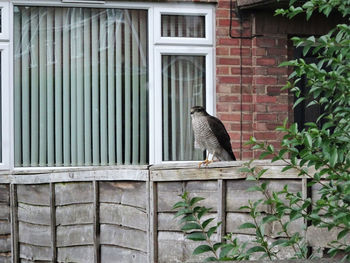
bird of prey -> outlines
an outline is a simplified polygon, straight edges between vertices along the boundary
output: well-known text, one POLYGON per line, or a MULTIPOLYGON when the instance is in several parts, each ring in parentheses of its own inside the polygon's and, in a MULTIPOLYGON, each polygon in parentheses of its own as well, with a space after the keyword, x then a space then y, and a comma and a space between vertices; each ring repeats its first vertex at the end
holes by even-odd
POLYGON ((234 161, 236 160, 235 156, 232 151, 232 147, 230 142, 230 138, 222 122, 217 118, 208 114, 203 107, 199 106, 195 106, 191 108, 191 112, 192 124, 194 133, 195 141, 195 147, 203 150, 207 150, 208 153, 204 161, 199 164, 199 168, 203 164, 207 165, 212 162, 215 156, 221 161, 234 161), (208 159, 208 155, 209 153, 212 154, 212 159, 210 162, 208 159))

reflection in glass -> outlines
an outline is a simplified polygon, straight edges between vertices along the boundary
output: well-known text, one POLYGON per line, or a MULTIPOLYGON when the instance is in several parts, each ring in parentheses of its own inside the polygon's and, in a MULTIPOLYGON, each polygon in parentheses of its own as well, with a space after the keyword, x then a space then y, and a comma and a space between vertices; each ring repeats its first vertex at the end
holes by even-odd
POLYGON ((162 99, 163 121, 163 161, 170 161, 203 160, 204 156, 202 151, 194 148, 194 141, 190 113, 190 108, 196 105, 205 106, 205 57, 201 56, 192 56, 162 55, 162 99))
POLYGON ((15 166, 70 166, 93 165, 135 164, 148 163, 147 90, 147 11, 141 10, 75 8, 32 7, 19 6, 14 8, 15 110, 15 166))
POLYGON ((177 15, 161 15, 161 37, 179 37, 200 38, 205 38, 205 16, 177 15))

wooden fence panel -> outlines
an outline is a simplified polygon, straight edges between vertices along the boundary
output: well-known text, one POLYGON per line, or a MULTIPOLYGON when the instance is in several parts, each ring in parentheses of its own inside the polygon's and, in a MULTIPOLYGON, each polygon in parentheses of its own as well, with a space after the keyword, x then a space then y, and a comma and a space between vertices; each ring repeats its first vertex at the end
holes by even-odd
MULTIPOLYGON (((264 197, 257 192, 246 192, 248 188, 254 186, 255 182, 245 180, 246 175, 238 171, 242 163, 236 161, 233 166, 223 162, 214 164, 207 168, 198 169, 196 163, 153 166, 142 170, 118 168, 110 169, 104 173, 103 168, 73 172, 61 172, 56 174, 52 170, 46 176, 43 172, 37 175, 32 171, 30 175, 24 174, 9 175, 10 184, 0 184, 0 262, 10 262, 12 246, 13 262, 56 262, 117 262, 159 262, 181 262, 198 261, 206 256, 192 256, 192 251, 199 243, 186 240, 172 207, 177 201, 181 200, 180 195, 187 191, 193 196, 200 196, 206 198, 198 204, 213 208, 211 213, 203 217, 203 221, 211 216, 215 218, 210 227, 220 221, 225 222, 212 237, 214 243, 221 240, 227 232, 243 241, 254 240, 254 232, 249 229, 239 229, 240 224, 252 221, 247 210, 239 210, 241 206, 247 205, 248 200, 254 201, 264 197)), ((316 185, 306 190, 306 179, 297 177, 294 170, 282 175, 280 165, 272 166, 260 161, 259 168, 271 168, 260 182, 269 182, 268 191, 281 191, 286 184, 291 192, 302 192, 304 197, 318 198, 316 185)), ((310 226, 307 233, 309 244, 316 247, 327 246, 326 241, 338 233, 318 232, 310 226)), ((269 243, 284 236, 277 221, 268 225, 265 230, 269 243)), ((303 219, 290 223, 290 230, 302 232, 303 219)), ((265 205, 260 211, 264 214, 270 212, 272 208, 265 205)), ((291 256, 292 252, 284 248, 283 257, 291 256)), ((289 220, 287 215, 282 222, 289 220)))

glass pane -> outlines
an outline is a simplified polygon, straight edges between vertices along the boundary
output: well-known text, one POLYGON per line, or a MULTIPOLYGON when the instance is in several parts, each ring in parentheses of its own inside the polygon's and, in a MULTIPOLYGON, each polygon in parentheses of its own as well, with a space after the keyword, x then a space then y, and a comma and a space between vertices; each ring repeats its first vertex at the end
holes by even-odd
MULTIPOLYGON (((2 62, 2 55, 0 51, 0 164, 2 161, 2 80, 2 66, 1 68, 2 62)), ((0 20, 1 22, 1 18, 0 20)))
POLYGON ((147 91, 148 70, 147 65, 147 11, 141 10, 42 7, 19 7, 14 8, 14 17, 15 119, 15 166, 69 166, 131 164, 143 164, 148 162, 147 91))
POLYGON ((161 37, 180 37, 201 38, 205 38, 205 16, 177 15, 161 15, 161 37))
POLYGON ((194 148, 194 139, 190 114, 190 110, 192 106, 205 106, 205 56, 192 56, 162 55, 162 97, 163 121, 162 125, 163 131, 163 161, 170 161, 203 160, 204 156, 204 152, 194 148))

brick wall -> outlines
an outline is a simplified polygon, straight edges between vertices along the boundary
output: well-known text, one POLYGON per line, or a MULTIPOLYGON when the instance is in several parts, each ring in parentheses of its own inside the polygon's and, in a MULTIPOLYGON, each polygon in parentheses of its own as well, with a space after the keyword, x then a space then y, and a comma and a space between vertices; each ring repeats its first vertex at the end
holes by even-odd
MULTIPOLYGON (((333 14, 327 19, 323 16, 315 14, 308 22, 304 17, 300 16, 290 20, 281 16, 274 16, 274 8, 258 8, 241 10, 242 24, 242 38, 240 38, 241 24, 237 16, 233 12, 233 19, 230 21, 230 0, 218 0, 216 12, 216 103, 217 115, 224 123, 230 135, 234 153, 238 159, 246 159, 259 156, 257 152, 252 152, 249 147, 242 145, 253 135, 259 140, 267 141, 278 148, 282 135, 275 131, 276 126, 282 125, 284 119, 288 117, 291 122, 294 116, 292 108, 293 100, 293 95, 285 91, 281 92, 280 88, 284 86, 291 69, 277 67, 281 62, 293 58, 294 48, 290 40, 290 36, 297 35, 304 36, 325 34, 338 23, 343 23, 342 18, 333 14), (230 22, 232 26, 231 38, 229 30, 230 22)), ((241 3, 264 2, 264 1, 248 1, 239 0, 241 3)), ((236 6, 237 0, 233 0, 233 5, 236 6)))
MULTIPOLYGON (((252 152, 249 148, 243 145, 252 135, 261 140, 265 140, 278 147, 281 135, 274 131, 275 127, 283 122, 288 115, 290 108, 288 101, 288 94, 279 90, 285 84, 288 71, 284 68, 279 68, 278 64, 287 59, 288 52, 287 43, 287 35, 275 34, 254 37, 250 39, 240 39, 240 23, 238 18, 234 16, 232 23, 232 34, 235 38, 229 37, 230 13, 230 0, 219 0, 216 13, 216 91, 217 115, 224 123, 230 135, 234 152, 238 158, 248 159, 258 154, 252 152)), ((253 15, 243 15, 242 28, 242 36, 248 37, 252 35, 252 24, 254 20, 253 15)))

